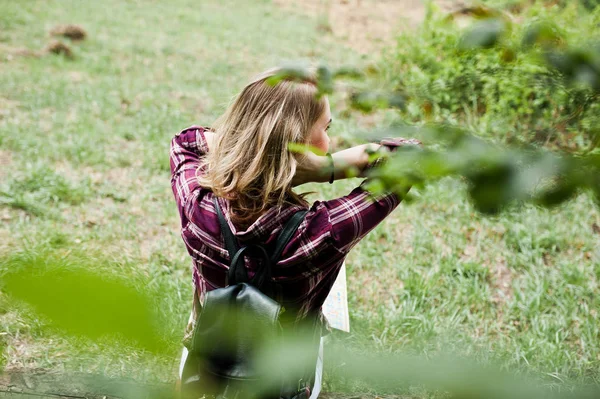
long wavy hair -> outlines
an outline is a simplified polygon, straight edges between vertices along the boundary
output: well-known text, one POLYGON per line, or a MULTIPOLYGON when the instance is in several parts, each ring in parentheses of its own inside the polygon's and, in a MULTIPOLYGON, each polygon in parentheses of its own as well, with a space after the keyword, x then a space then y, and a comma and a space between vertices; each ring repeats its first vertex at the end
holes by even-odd
POLYGON ((231 216, 234 223, 247 227, 271 207, 281 208, 287 204, 306 205, 303 195, 292 192, 292 180, 296 171, 297 163, 303 155, 290 152, 288 148, 289 143, 307 144, 312 127, 325 111, 326 105, 324 98, 318 98, 318 91, 313 77, 300 81, 289 79, 284 79, 273 85, 265 81, 279 73, 280 69, 271 69, 256 77, 235 98, 222 116, 214 123, 212 128, 216 137, 215 143, 204 160, 205 175, 198 177, 200 184, 212 190, 217 196, 229 199, 231 216))

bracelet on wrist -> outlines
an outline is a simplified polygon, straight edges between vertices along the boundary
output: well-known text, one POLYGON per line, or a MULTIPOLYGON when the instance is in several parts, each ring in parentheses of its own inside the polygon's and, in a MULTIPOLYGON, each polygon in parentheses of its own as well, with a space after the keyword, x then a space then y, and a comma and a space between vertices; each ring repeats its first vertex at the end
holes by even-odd
POLYGON ((335 172, 333 157, 331 153, 327 153, 326 155, 329 161, 329 167, 330 173, 329 184, 331 184, 334 182, 335 172))

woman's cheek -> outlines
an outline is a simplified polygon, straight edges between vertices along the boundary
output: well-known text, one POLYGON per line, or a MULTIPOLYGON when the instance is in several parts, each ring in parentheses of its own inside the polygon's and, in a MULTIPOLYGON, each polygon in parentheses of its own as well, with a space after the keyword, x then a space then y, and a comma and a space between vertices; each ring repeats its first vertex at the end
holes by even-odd
POLYGON ((329 144, 330 140, 327 134, 325 133, 320 135, 316 141, 312 143, 313 146, 324 152, 328 152, 329 148, 329 144))

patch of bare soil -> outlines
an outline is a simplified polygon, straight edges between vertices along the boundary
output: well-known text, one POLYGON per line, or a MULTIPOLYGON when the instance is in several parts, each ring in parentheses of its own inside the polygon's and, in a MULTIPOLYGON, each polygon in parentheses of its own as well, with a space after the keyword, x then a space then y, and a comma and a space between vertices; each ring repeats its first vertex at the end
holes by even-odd
POLYGON ((398 271, 394 268, 383 268, 376 271, 375 273, 373 269, 362 269, 354 270, 348 274, 348 284, 351 290, 355 292, 359 308, 366 311, 372 310, 381 304, 382 298, 386 298, 386 304, 393 309, 399 305, 399 295, 404 286, 404 282, 398 277, 398 271))
MULTIPOLYGON (((7 178, 10 171, 9 169, 12 162, 12 153, 8 151, 4 150, 0 150, 0 181, 4 181, 6 177, 7 178)), ((3 103, 2 104, 2 99, 0 99, 0 108, 3 103)), ((2 115, 1 113, 0 116, 2 115)))
MULTIPOLYGON (((415 28, 424 20, 426 9, 424 0, 274 0, 275 4, 285 9, 297 11, 318 19, 320 30, 333 36, 360 53, 366 54, 379 50, 393 42, 394 37, 400 32, 415 28)), ((453 9, 457 0, 439 0, 435 2, 444 10, 453 9)))
MULTIPOLYGON (((77 181, 83 176, 90 179, 91 185, 98 190, 98 195, 85 203, 74 213, 70 210, 65 210, 63 216, 72 223, 90 228, 97 226, 103 229, 116 229, 115 233, 119 231, 113 222, 114 217, 120 215, 121 219, 128 219, 133 218, 136 222, 138 234, 128 239, 121 239, 112 247, 103 247, 102 252, 107 253, 113 251, 134 258, 140 257, 144 260, 148 260, 154 253, 159 252, 171 259, 177 259, 181 249, 172 240, 179 240, 178 234, 172 234, 179 231, 177 220, 172 218, 165 220, 152 215, 154 209, 153 202, 164 196, 171 197, 170 188, 167 184, 162 192, 156 194, 158 198, 146 198, 149 184, 155 184, 144 179, 151 177, 140 178, 141 161, 135 161, 132 166, 122 167, 115 167, 107 170, 99 171, 89 166, 81 166, 76 169, 66 162, 56 164, 56 170, 70 180, 77 181), (167 239, 169 244, 168 248, 163 248, 167 239)), ((137 144, 123 141, 123 148, 137 144)))
MULTIPOLYGON (((4 150, 0 150, 0 182, 5 182, 9 175, 10 171, 10 167, 12 163, 12 153, 8 151, 4 150)), ((10 240, 10 234, 7 228, 0 228, 0 253, 2 253, 7 247, 10 240)), ((12 216, 7 208, 2 208, 0 211, 0 224, 4 224, 4 223, 12 218, 12 216)), ((3 100, 4 99, 0 98, 0 109, 2 108, 3 100)), ((2 117, 2 111, 0 111, 0 120, 2 117)))
MULTIPOLYGON (((493 289, 492 300, 497 306, 502 306, 512 298, 512 286, 513 276, 510 269, 508 268, 506 259, 501 255, 491 256, 485 251, 479 251, 476 244, 478 242, 500 242, 505 233, 505 228, 500 226, 489 229, 485 229, 480 226, 470 226, 463 229, 464 233, 468 240, 468 243, 460 256, 461 261, 466 262, 482 263, 489 271, 491 288, 493 289)), ((506 249, 499 252, 507 253, 506 249)))
POLYGON ((493 279, 493 287, 496 289, 492 299, 496 304, 502 305, 512 298, 512 283, 513 277, 510 270, 507 266, 506 260, 499 255, 495 260, 492 271, 493 279))
POLYGON ((9 61, 13 60, 14 58, 21 57, 37 57, 41 56, 40 52, 25 48, 9 46, 5 44, 0 44, 0 55, 4 60, 9 61))
POLYGON ((424 19, 425 7, 421 0, 319 0, 304 0, 299 2, 292 0, 276 0, 275 4, 288 9, 295 9, 308 15, 318 18, 320 30, 330 33, 357 51, 365 54, 381 48, 392 40, 395 34, 402 30, 413 28, 424 19))

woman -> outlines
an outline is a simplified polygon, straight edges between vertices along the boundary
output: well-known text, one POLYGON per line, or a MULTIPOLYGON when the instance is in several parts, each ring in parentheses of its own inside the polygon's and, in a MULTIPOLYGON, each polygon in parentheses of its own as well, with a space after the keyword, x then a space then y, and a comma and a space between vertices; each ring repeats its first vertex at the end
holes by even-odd
MULTIPOLYGON (((193 260, 193 278, 195 289, 194 307, 188 328, 189 333, 207 292, 227 285, 227 271, 230 260, 224 242, 213 200, 215 196, 236 238, 243 243, 260 243, 267 246, 274 241, 285 223, 297 210, 310 208, 306 216, 271 272, 275 290, 273 297, 292 311, 297 321, 319 312, 349 251, 399 204, 401 196, 391 193, 375 199, 360 186, 344 197, 308 204, 303 195, 294 192, 292 187, 309 182, 329 182, 346 177, 349 169, 365 172, 369 167, 369 152, 379 150, 382 146, 374 144, 361 145, 325 156, 319 156, 311 152, 300 154, 288 150, 290 143, 307 144, 327 154, 330 140, 327 133, 332 120, 327 96, 318 97, 316 83, 313 79, 302 81, 283 80, 273 86, 264 81, 278 73, 277 69, 262 74, 246 86, 212 128, 191 127, 176 135, 171 144, 172 187, 181 217, 183 240, 193 260)), ((250 275, 257 265, 253 259, 245 259, 250 275)), ((408 142, 400 139, 387 145, 392 147, 408 142)), ((319 392, 312 392, 311 397, 316 397, 319 392)))

